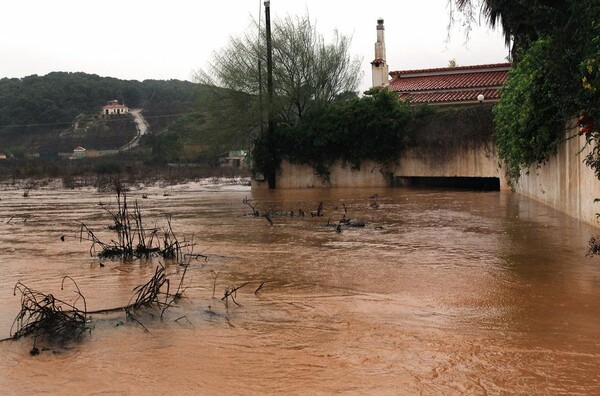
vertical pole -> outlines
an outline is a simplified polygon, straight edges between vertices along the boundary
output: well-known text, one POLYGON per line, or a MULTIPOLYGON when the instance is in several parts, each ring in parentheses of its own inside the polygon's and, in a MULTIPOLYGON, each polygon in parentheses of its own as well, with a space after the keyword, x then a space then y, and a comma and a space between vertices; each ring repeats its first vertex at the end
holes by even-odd
POLYGON ((261 135, 262 135, 264 131, 264 127, 263 100, 263 91, 262 70, 262 63, 259 59, 258 64, 258 73, 259 95, 259 102, 260 124, 260 131, 261 135))
POLYGON ((263 101, 263 90, 262 67, 262 61, 260 60, 262 55, 260 51, 262 40, 262 8, 261 0, 259 0, 258 27, 258 36, 257 38, 259 59, 258 62, 258 80, 259 88, 258 86, 259 96, 259 102, 260 124, 260 136, 262 137, 264 133, 264 124, 263 101))
POLYGON ((269 189, 274 189, 276 186, 276 169, 274 147, 274 128, 273 105, 273 71, 272 48, 271 32, 270 11, 270 0, 264 1, 265 11, 266 34, 267 56, 267 98, 268 120, 268 126, 266 139, 268 158, 268 162, 266 171, 266 175, 269 189))

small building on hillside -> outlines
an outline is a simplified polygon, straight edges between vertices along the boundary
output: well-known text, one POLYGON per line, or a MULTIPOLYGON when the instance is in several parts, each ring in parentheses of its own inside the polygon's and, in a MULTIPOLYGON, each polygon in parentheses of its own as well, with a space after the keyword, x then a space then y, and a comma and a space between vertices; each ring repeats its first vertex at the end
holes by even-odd
POLYGON ((235 150, 224 153, 219 156, 219 163, 221 167, 227 167, 239 169, 244 169, 248 168, 247 151, 243 150, 235 150))
POLYGON ((71 157, 69 158, 74 159, 81 159, 86 157, 86 149, 81 146, 77 146, 73 151, 73 153, 71 157))
POLYGON ((120 115, 129 113, 129 108, 124 104, 120 104, 118 100, 112 100, 102 107, 101 116, 103 117, 107 117, 113 115, 120 115))

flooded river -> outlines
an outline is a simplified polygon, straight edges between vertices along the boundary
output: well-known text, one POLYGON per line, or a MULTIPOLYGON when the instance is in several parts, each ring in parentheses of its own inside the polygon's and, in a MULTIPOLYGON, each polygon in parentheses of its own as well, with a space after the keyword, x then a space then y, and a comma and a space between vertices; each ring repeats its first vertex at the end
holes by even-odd
MULTIPOLYGON (((584 257, 592 228, 528 199, 508 192, 447 191, 432 189, 347 189, 287 191, 250 191, 248 187, 194 183, 170 187, 147 187, 129 192, 129 202, 137 199, 148 226, 164 226, 167 213, 178 237, 195 240, 194 252, 206 254, 209 260, 192 260, 185 275, 185 297, 162 318, 144 321, 149 333, 120 312, 92 315, 92 333, 65 349, 54 347, 30 357, 32 339, 0 342, 0 388, 2 394, 387 394, 451 395, 456 394, 600 394, 600 258, 584 257), (264 219, 244 215, 251 209, 241 202, 248 196, 259 211, 295 212, 295 216, 273 216, 273 227, 264 219), (325 226, 345 216, 365 221, 365 228, 337 228, 325 226), (224 290, 247 283, 235 296, 239 306, 221 301, 224 290), (322 201, 324 205, 324 217, 309 217, 322 201), (371 207, 373 193, 378 195, 378 208, 371 207), (297 216, 301 208, 308 216, 297 216)), ((102 239, 110 239, 110 218, 104 208, 115 208, 115 196, 90 189, 70 190, 49 187, 31 191, 27 198, 20 189, 0 191, 0 338, 9 337, 12 323, 20 308, 20 297, 12 294, 17 280, 37 290, 72 299, 73 290, 60 291, 61 279, 68 274, 78 283, 90 311, 127 305, 135 287, 148 281, 159 260, 124 263, 90 258, 90 243, 77 239, 82 221, 102 239)), ((166 262, 167 271, 175 277, 182 273, 181 267, 166 262)))

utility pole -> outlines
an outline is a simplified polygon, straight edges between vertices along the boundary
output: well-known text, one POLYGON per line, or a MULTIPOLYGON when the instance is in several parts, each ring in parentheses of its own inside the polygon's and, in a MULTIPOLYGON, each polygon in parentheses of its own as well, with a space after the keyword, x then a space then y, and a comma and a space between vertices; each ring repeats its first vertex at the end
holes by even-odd
POLYGON ((267 56, 267 92, 268 126, 266 138, 268 160, 267 169, 265 169, 268 186, 269 189, 274 189, 276 186, 276 171, 274 139, 274 129, 273 104, 273 71, 272 48, 271 32, 270 11, 270 0, 264 1, 265 11, 266 34, 267 56))
MULTIPOLYGON (((259 55, 258 63, 258 67, 259 101, 260 125, 260 136, 262 137, 264 134, 264 123, 263 100, 263 90, 262 67, 262 62, 259 55)), ((262 42, 262 14, 261 2, 259 0, 258 25, 258 34, 257 41, 259 50, 262 42)))

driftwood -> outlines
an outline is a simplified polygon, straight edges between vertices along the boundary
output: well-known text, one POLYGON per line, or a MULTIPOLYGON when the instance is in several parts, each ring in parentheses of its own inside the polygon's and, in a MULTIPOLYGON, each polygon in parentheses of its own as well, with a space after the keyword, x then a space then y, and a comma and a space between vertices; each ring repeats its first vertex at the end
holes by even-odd
POLYGON ((146 331, 149 330, 141 323, 136 314, 141 310, 147 308, 160 308, 160 318, 162 319, 167 309, 174 305, 183 295, 185 290, 184 281, 188 266, 184 266, 183 273, 175 290, 171 292, 171 283, 164 266, 158 265, 151 279, 146 283, 135 288, 134 293, 128 305, 121 307, 91 311, 87 311, 87 303, 76 282, 69 276, 64 277, 60 288, 64 291, 65 281, 71 281, 75 287, 76 299, 70 303, 55 297, 51 294, 46 294, 30 288, 19 281, 14 288, 14 294, 21 293, 21 309, 14 320, 11 329, 9 339, 15 340, 26 337, 34 337, 34 344, 30 354, 35 355, 39 353, 39 349, 35 345, 38 340, 61 346, 65 346, 68 342, 80 340, 85 332, 91 332, 88 322, 91 314, 125 311, 127 318, 137 323, 146 331), (79 303, 82 307, 78 308, 79 303))

